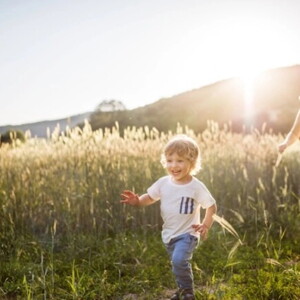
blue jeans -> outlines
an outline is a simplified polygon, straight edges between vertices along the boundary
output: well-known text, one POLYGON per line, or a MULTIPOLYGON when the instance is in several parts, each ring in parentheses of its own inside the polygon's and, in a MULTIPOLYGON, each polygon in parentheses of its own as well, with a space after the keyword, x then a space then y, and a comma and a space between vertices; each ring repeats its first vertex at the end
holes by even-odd
POLYGON ((172 264, 172 271, 175 277, 178 288, 183 289, 193 289, 194 286, 193 281, 193 274, 190 262, 192 258, 193 252, 196 248, 198 244, 198 238, 188 233, 186 233, 172 239, 169 243, 165 244, 168 253, 172 264))

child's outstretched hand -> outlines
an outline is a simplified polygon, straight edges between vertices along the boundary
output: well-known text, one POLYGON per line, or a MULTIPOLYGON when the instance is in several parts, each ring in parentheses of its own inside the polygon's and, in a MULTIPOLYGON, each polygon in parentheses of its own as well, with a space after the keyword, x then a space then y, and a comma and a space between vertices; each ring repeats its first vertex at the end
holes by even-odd
POLYGON ((133 192, 128 190, 124 190, 121 195, 122 200, 119 202, 126 204, 128 204, 134 206, 138 206, 140 204, 139 195, 134 193, 133 192))
POLYGON ((283 153, 288 146, 289 145, 285 142, 283 142, 279 144, 278 147, 278 151, 281 153, 283 153))
POLYGON ((209 229, 205 224, 194 224, 193 226, 192 224, 192 229, 193 227, 195 231, 200 233, 201 238, 204 240, 208 237, 207 236, 209 229))

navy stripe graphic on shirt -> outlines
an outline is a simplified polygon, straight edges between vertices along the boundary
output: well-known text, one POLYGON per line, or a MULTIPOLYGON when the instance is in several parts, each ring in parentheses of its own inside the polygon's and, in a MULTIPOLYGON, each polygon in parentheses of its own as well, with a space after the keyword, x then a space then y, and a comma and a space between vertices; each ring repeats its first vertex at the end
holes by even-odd
POLYGON ((182 197, 181 199, 180 210, 180 214, 192 214, 194 209, 194 199, 192 198, 186 197, 182 197))
POLYGON ((190 214, 192 214, 194 209, 194 199, 191 198, 191 203, 190 210, 190 214))
POLYGON ((185 207, 184 215, 185 214, 189 213, 188 212, 188 207, 190 198, 186 198, 185 207))
POLYGON ((182 210, 184 201, 184 197, 181 198, 180 210, 180 214, 182 214, 182 210))

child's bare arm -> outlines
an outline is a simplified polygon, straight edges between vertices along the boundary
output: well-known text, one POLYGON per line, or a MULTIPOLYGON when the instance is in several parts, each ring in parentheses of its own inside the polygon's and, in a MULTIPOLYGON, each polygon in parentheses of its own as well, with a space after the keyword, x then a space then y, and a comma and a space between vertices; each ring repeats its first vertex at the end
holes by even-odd
POLYGON ((205 216, 202 223, 203 223, 209 230, 212 225, 213 223, 213 216, 216 212, 217 211, 217 207, 216 204, 215 204, 211 206, 206 209, 205 216))
POLYGON ((203 220, 202 224, 194 224, 192 227, 196 230, 194 231, 198 231, 203 239, 206 239, 207 235, 208 232, 213 223, 213 216, 216 212, 217 211, 217 207, 216 204, 214 204, 206 209, 205 216, 203 220))
POLYGON ((119 202, 126 204, 128 204, 134 206, 145 206, 153 204, 155 202, 148 194, 144 194, 140 196, 131 191, 127 190, 124 190, 121 195, 122 200, 119 202))

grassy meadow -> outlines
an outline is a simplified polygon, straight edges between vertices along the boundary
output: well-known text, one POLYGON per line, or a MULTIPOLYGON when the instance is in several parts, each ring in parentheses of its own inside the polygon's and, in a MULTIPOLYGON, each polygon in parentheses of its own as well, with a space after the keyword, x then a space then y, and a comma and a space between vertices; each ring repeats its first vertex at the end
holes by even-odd
MULTIPOLYGON (((3 144, 0 148, 0 299, 167 299, 175 286, 166 252, 160 238, 161 221, 158 203, 146 208, 137 208, 120 205, 120 194, 123 189, 131 189, 140 194, 145 192, 148 186, 166 173, 159 162, 162 148, 167 140, 177 132, 159 132, 155 129, 132 127, 120 132, 117 125, 112 129, 92 131, 87 123, 82 130, 77 128, 60 133, 58 129, 49 135, 49 139, 36 139, 27 134, 27 140, 24 144, 17 140, 11 145, 3 144)), ((209 122, 206 130, 198 134, 187 128, 178 126, 177 133, 186 133, 198 141, 202 155, 202 169, 197 177, 204 182, 217 201, 218 213, 208 239, 201 243, 194 255, 193 264, 197 299, 300 299, 300 148, 298 144, 291 147, 282 157, 278 155, 277 144, 283 137, 260 130, 253 130, 250 135, 233 133, 228 125, 221 128, 215 123, 209 122)))

